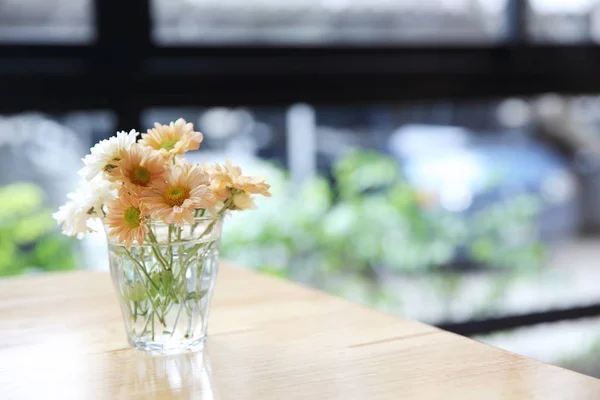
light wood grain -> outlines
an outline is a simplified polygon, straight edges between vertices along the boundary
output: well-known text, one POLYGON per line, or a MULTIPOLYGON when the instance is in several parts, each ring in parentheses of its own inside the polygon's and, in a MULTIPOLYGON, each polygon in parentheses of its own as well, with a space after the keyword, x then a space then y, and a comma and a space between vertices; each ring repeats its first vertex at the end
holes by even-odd
POLYGON ((600 399, 600 380, 512 354, 426 325, 396 318, 293 284, 222 265, 210 320, 208 344, 204 353, 169 356, 154 356, 127 347, 119 309, 108 273, 98 272, 73 272, 0 280, 0 399, 166 399, 177 398, 206 399, 588 399, 600 399))

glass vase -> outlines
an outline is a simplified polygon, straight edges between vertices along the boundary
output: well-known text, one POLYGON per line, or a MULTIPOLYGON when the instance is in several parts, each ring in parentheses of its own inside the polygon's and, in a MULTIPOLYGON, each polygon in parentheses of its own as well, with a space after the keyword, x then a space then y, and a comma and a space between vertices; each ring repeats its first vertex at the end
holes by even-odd
POLYGON ((201 349, 205 342, 209 310, 218 270, 222 216, 196 218, 193 224, 186 223, 183 227, 159 223, 150 223, 142 245, 134 244, 129 249, 109 238, 108 248, 111 274, 121 308, 129 343, 135 348, 149 351, 172 352, 201 349))

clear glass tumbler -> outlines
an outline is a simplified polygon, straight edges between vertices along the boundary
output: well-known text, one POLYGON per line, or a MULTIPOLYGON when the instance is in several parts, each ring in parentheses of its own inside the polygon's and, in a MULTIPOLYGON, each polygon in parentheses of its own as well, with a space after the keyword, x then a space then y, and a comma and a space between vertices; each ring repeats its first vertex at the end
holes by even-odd
POLYGON ((182 228, 172 224, 152 223, 148 225, 150 229, 142 245, 135 244, 128 248, 109 239, 108 247, 111 273, 121 308, 129 343, 136 348, 149 351, 172 352, 187 350, 197 350, 202 349, 206 338, 208 316, 218 270, 222 216, 196 218, 193 224, 186 224, 182 228))

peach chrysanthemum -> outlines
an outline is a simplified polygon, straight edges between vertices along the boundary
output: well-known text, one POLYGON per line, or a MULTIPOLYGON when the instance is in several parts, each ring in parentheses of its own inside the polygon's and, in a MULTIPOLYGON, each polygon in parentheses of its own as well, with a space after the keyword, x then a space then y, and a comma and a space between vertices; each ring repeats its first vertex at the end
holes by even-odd
POLYGON ((149 129, 147 133, 141 135, 142 138, 139 143, 152 148, 160 152, 165 156, 172 157, 175 155, 182 155, 187 151, 199 149, 200 144, 203 139, 203 135, 199 132, 195 132, 192 123, 188 123, 181 118, 176 121, 166 125, 155 123, 154 128, 149 129))
POLYGON ((233 194, 232 203, 229 207, 233 210, 238 210, 255 209, 256 206, 252 197, 250 193, 241 191, 233 194))
POLYGON ((143 205, 135 195, 131 195, 121 190, 119 197, 109 202, 107 215, 104 222, 108 229, 108 235, 115 238, 129 248, 135 239, 139 245, 143 244, 144 234, 148 232, 148 227, 145 222, 145 211, 143 205))
POLYGON ((144 188, 149 186, 156 181, 162 180, 165 169, 165 160, 159 153, 147 147, 142 146, 138 144, 134 144, 127 150, 121 151, 118 163, 118 171, 109 178, 114 181, 122 181, 127 185, 139 192, 144 188))
POLYGON ((209 176, 197 165, 187 164, 167 167, 164 180, 153 182, 150 188, 143 190, 141 199, 147 207, 152 218, 161 218, 166 224, 174 223, 181 226, 186 222, 194 223, 194 210, 199 209, 212 209, 215 204, 215 198, 209 187, 209 176))
POLYGON ((227 200, 233 191, 239 191, 251 194, 260 194, 267 197, 271 197, 269 184, 265 183, 264 178, 259 177, 247 176, 242 175, 241 167, 232 165, 231 161, 228 158, 223 165, 215 164, 209 170, 212 180, 211 185, 211 189, 215 195, 220 200, 227 200))

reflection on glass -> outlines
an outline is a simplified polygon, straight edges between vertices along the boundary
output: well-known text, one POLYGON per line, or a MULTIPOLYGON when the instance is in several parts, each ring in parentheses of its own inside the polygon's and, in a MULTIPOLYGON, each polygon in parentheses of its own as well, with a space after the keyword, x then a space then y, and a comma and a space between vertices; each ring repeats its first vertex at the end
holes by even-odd
POLYGON ((20 43, 61 44, 88 43, 93 40, 95 31, 93 27, 92 0, 0 0, 0 43, 20 43))
POLYGON ((162 355, 136 352, 135 359, 135 366, 127 369, 128 385, 123 387, 126 392, 119 393, 120 396, 128 397, 132 395, 142 393, 147 395, 160 393, 161 397, 167 398, 212 400, 219 398, 212 384, 209 357, 202 352, 193 353, 189 352, 176 355, 162 355))
POLYGON ((505 20, 506 0, 320 0, 153 0, 154 40, 163 45, 199 43, 204 44, 367 44, 379 43, 383 44, 424 42, 439 43, 487 43, 502 40, 505 32, 505 20))

